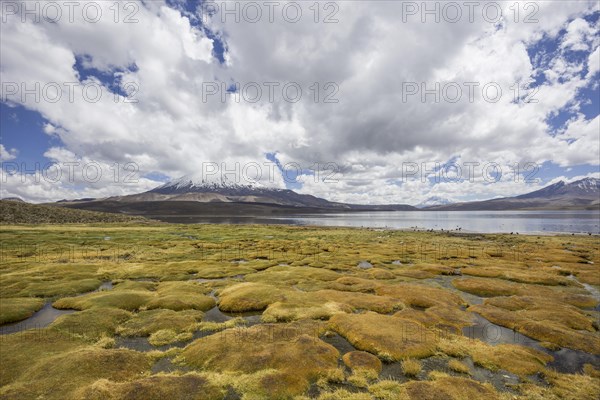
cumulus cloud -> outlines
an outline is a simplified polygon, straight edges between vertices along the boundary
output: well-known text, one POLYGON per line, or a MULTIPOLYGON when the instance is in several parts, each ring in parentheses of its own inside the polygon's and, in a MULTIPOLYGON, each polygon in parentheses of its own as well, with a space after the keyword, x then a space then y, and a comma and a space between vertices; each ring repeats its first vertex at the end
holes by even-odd
MULTIPOLYGON (((596 1, 538 2, 534 22, 526 20, 525 3, 519 2, 521 13, 516 17, 508 2, 502 4, 504 17, 489 22, 477 8, 472 22, 464 15, 459 22, 421 20, 422 14, 406 15, 402 2, 338 2, 335 8, 320 8, 317 16, 309 3, 301 3, 302 17, 297 23, 284 18, 282 2, 270 19, 265 8, 259 22, 219 13, 209 16, 200 9, 190 13, 181 3, 135 2, 134 23, 125 23, 123 9, 116 24, 110 2, 97 2, 106 17, 92 24, 76 11, 74 22, 21 21, 20 16, 8 16, 1 36, 3 81, 16 83, 19 88, 48 88, 42 99, 11 95, 3 84, 2 100, 37 111, 48 121, 43 131, 60 139, 62 148, 48 150, 57 164, 74 159, 106 165, 134 163, 142 176, 159 172, 172 178, 197 173, 204 163, 264 163, 266 154, 275 152, 282 165, 297 163, 305 169, 330 165, 324 176, 336 176, 335 182, 316 179, 314 174, 302 174, 300 191, 339 201, 362 203, 418 202, 432 194, 456 199, 468 192, 474 199, 521 193, 537 187, 508 177, 514 163, 554 161, 562 166, 598 163, 598 118, 587 120, 580 114, 566 124, 560 135, 553 135, 547 118, 568 106, 577 114, 577 92, 591 84, 598 69, 598 27, 583 18, 599 9, 596 1), (450 183, 432 180, 419 178, 402 179, 403 166, 443 163, 454 158, 466 163, 497 163, 507 175, 491 185, 480 170, 476 179, 450 183), (545 65, 534 65, 528 49, 543 38, 555 38, 564 31, 559 53, 548 55, 545 65), (223 41, 225 64, 216 59, 216 38, 223 41), (589 58, 571 59, 566 52, 589 52, 589 58), (298 101, 289 101, 298 86, 303 92, 298 101), (536 87, 533 83, 538 71, 546 80, 536 87), (58 101, 48 101, 56 89, 61 96, 58 101), (103 95, 91 101, 95 88, 103 95), (230 92, 237 82, 238 93, 230 92)), ((19 194, 32 199, 46 200, 67 197, 98 197, 138 191, 161 183, 147 178, 136 185, 81 182, 60 187, 57 194, 46 184, 27 181, 19 194)), ((282 186, 282 176, 273 181, 282 186)))
POLYGON ((17 157, 18 153, 18 152, 15 148, 7 150, 4 146, 4 145, 0 144, 0 160, 3 161, 8 161, 13 160, 17 157))

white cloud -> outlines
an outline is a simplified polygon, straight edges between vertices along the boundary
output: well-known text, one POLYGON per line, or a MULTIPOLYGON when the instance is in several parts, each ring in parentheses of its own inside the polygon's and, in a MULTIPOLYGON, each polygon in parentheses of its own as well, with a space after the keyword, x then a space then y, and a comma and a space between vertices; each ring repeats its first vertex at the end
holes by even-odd
MULTIPOLYGON (((136 163, 142 175, 156 171, 174 177, 197 172, 203 162, 230 163, 266 162, 264 154, 277 151, 281 163, 298 162, 304 167, 331 162, 339 166, 338 184, 322 184, 307 176, 302 191, 335 200, 366 203, 417 202, 432 194, 458 199, 465 191, 481 197, 522 193, 528 188, 510 181, 436 185, 418 180, 395 185, 402 163, 444 162, 457 155, 465 162, 498 162, 507 172, 514 163, 554 161, 564 166, 598 162, 598 118, 587 122, 581 115, 569 122, 561 136, 548 135, 547 117, 565 107, 577 108, 576 93, 591 83, 594 71, 598 71, 597 27, 581 18, 599 7, 595 1, 538 2, 537 23, 523 23, 523 9, 517 22, 504 2, 504 19, 498 26, 485 21, 478 13, 473 23, 422 23, 418 15, 404 23, 399 20, 401 2, 340 2, 335 24, 314 23, 309 3, 304 4, 303 17, 299 23, 286 22, 278 11, 272 24, 265 14, 259 23, 211 20, 208 27, 227 41, 226 66, 212 57, 214 43, 183 14, 160 1, 137 3, 136 23, 116 23, 109 17, 91 25, 78 14, 75 23, 21 23, 19 17, 7 19, 1 36, 3 80, 32 87, 57 82, 64 90, 60 102, 11 99, 41 113, 48 121, 43 131, 62 140, 62 148, 47 152, 58 163, 74 159, 106 165, 136 163), (548 80, 535 96, 537 103, 515 104, 515 83, 528 84, 535 71, 526 48, 544 35, 554 37, 562 28, 568 31, 560 45, 562 50, 593 52, 583 64, 557 54, 544 72, 548 80), (207 103, 202 97, 206 82, 256 82, 264 89, 261 102, 235 101, 231 95, 224 104, 213 95, 207 103), (422 103, 418 94, 404 102, 402 91, 407 82, 423 83, 430 88, 456 81, 464 93, 459 102, 422 103), (77 57, 87 66, 120 77, 121 90, 136 86, 135 103, 127 102, 92 77, 82 78, 74 67, 77 57), (304 92, 297 104, 282 100, 281 87, 287 82, 297 82, 304 92), (485 100, 482 88, 491 83, 502 88, 502 98, 494 103, 485 100), (82 85, 101 87, 103 97, 94 103, 85 100, 82 85), (274 102, 269 102, 264 82, 278 82, 274 102), (336 103, 323 103, 324 96, 334 92, 335 86, 324 87, 328 81, 337 84, 336 103), (77 82, 73 101, 69 101, 65 82, 77 82), (467 82, 479 83, 472 103, 468 97, 467 82), (314 102, 315 82, 319 89, 319 102, 314 102), (590 71, 584 80, 580 74, 586 66, 590 71)), ((139 191, 159 183, 147 180, 135 185, 80 182, 75 186, 47 187, 47 183, 26 183, 20 188, 9 186, 27 198, 48 200, 69 197, 94 197, 139 191)), ((95 2, 104 6, 104 15, 113 16, 110 2, 95 2)))
POLYGON ((0 161, 8 161, 13 160, 17 157, 18 153, 17 149, 12 148, 12 149, 7 150, 2 143, 1 145, 0 143, 0 161))

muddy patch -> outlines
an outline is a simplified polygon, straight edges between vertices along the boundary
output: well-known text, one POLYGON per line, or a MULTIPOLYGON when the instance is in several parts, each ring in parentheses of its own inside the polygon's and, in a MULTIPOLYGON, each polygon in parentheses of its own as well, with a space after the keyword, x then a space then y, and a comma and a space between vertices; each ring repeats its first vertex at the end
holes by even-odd
POLYGON ((172 363, 172 358, 165 357, 165 358, 160 359, 152 366, 151 370, 152 374, 163 373, 182 372, 186 372, 191 370, 184 366, 177 365, 172 363))
POLYGON ((320 339, 336 348, 340 353, 340 357, 349 352, 358 350, 354 346, 343 337, 337 333, 332 335, 322 336, 320 339))
POLYGON ((202 320, 204 322, 212 322, 221 323, 226 322, 235 318, 239 317, 243 318, 246 322, 245 326, 251 326, 256 325, 261 323, 261 319, 262 313, 260 312, 229 313, 224 313, 216 306, 208 311, 206 311, 202 320))

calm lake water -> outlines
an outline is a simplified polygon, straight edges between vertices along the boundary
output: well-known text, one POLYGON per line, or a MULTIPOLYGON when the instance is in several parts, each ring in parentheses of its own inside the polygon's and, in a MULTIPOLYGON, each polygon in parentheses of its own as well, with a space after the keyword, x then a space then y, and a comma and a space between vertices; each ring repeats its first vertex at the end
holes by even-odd
POLYGON ((596 211, 397 211, 395 212, 365 212, 287 216, 272 216, 224 217, 220 216, 210 217, 193 217, 165 218, 165 221, 185 223, 218 223, 241 224, 274 224, 380 228, 407 229, 416 227, 420 229, 449 230, 455 230, 459 228, 465 232, 494 233, 508 233, 512 232, 525 233, 600 233, 600 212, 596 211))

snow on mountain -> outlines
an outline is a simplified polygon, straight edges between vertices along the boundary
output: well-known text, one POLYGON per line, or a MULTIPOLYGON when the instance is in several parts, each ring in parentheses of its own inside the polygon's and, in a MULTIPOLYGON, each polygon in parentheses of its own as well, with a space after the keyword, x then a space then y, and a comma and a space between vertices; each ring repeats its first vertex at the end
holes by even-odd
POLYGON ((600 179, 594 178, 586 178, 569 183, 562 180, 556 183, 539 190, 516 197, 519 198, 524 199, 539 198, 573 197, 579 197, 592 198, 600 196, 600 179))
POLYGON ((216 189, 233 188, 238 189, 242 188, 255 189, 262 189, 266 188, 265 186, 256 181, 250 180, 242 180, 236 175, 234 179, 227 178, 227 175, 221 174, 210 174, 196 175, 190 174, 169 182, 168 182, 152 191, 167 189, 178 190, 211 189, 216 189))
POLYGON ((587 178, 580 180, 571 184, 572 185, 576 186, 577 188, 586 192, 593 192, 597 193, 600 192, 600 179, 594 178, 587 178))

